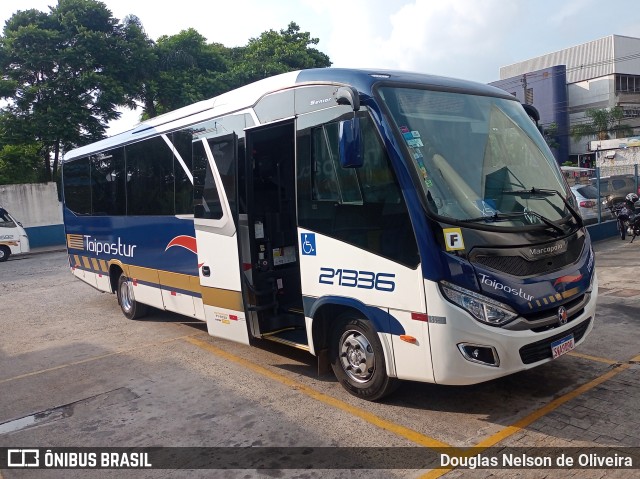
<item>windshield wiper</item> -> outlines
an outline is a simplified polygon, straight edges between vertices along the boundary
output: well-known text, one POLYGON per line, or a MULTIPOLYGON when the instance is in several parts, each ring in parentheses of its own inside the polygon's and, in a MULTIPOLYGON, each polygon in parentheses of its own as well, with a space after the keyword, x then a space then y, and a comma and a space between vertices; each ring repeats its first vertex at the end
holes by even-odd
POLYGON ((463 222, 477 222, 481 221, 490 222, 506 221, 514 218, 518 218, 523 215, 519 213, 503 213, 495 211, 492 215, 488 215, 472 218, 468 218, 457 220, 463 222))
POLYGON ((502 190, 502 194, 509 195, 516 195, 521 196, 525 195, 542 196, 550 196, 557 195, 561 196, 559 192, 555 190, 548 189, 544 189, 532 187, 532 188, 528 190, 524 189, 520 190, 502 190))
MULTIPOLYGON (((515 195, 522 196, 526 195, 537 196, 552 196, 556 195, 560 198, 580 227, 584 226, 582 218, 580 215, 569 202, 564 195, 562 195, 559 191, 551 189, 537 188, 533 187, 529 190, 524 189, 522 190, 502 190, 502 194, 509 195, 515 195)), ((544 221, 542 215, 532 212, 530 212, 544 221)), ((548 221, 552 221, 550 220, 544 218, 548 221)))
POLYGON ((563 228, 551 220, 536 212, 528 210, 528 211, 509 213, 504 213, 496 212, 492 215, 465 219, 458 220, 461 222, 476 222, 483 221, 487 222, 504 221, 515 218, 520 218, 523 216, 530 215, 537 218, 546 225, 552 228, 563 235, 565 232, 563 228))

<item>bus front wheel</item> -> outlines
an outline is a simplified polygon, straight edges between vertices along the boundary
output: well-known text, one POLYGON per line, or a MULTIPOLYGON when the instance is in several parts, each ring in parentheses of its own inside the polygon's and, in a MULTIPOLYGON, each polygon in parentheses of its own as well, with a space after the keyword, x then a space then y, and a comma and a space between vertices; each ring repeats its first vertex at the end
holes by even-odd
POLYGON ((135 300, 133 289, 133 285, 130 279, 123 274, 121 274, 118 281, 117 294, 118 302, 124 315, 129 319, 137 319, 146 315, 148 311, 148 306, 144 304, 140 303, 135 300))
POLYGON ((375 330, 369 321, 350 315, 339 318, 333 332, 329 350, 331 365, 335 375, 344 388, 352 394, 363 399, 374 401, 379 400, 396 389, 399 384, 398 380, 387 375, 382 345, 375 330))
POLYGON ((4 246, 0 246, 0 262, 4 262, 8 260, 11 253, 10 249, 7 247, 3 245, 4 246))

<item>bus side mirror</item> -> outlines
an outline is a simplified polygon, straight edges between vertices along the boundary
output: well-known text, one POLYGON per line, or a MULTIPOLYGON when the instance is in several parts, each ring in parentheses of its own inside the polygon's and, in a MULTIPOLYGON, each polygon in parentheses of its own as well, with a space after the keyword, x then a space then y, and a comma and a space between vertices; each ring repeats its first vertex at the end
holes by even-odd
POLYGON ((344 87, 340 87, 335 93, 336 102, 340 105, 350 105, 354 111, 358 111, 360 108, 360 98, 358 92, 355 88, 346 86, 344 87))
POLYGON ((351 118, 353 119, 341 121, 339 125, 339 153, 340 165, 344 168, 358 168, 363 166, 361 132, 358 117, 351 118))

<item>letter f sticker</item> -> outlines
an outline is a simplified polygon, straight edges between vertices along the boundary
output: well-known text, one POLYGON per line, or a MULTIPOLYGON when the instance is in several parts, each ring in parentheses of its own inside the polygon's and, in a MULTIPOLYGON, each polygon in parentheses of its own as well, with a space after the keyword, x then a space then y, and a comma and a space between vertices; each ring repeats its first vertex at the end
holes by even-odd
POLYGON ((465 250, 464 243, 462 233, 460 228, 447 228, 443 230, 444 235, 446 250, 448 251, 465 250))

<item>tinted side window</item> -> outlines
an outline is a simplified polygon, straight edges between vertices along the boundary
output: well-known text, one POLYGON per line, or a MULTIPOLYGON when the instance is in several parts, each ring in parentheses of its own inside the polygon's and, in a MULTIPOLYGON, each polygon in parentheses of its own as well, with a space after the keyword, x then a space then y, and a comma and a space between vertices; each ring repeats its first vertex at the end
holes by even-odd
POLYGON ((65 203, 70 210, 76 213, 85 215, 91 213, 91 181, 90 162, 89 157, 85 157, 69 162, 65 162, 63 166, 63 180, 65 203))
POLYGON ((313 200, 334 200, 343 203, 349 203, 362 204, 362 197, 355 169, 341 168, 339 161, 338 142, 338 122, 331 123, 312 128, 311 135, 314 162, 312 170, 313 200))
MULTIPOLYGON (((175 214, 193 214, 193 185, 187 174, 177 158, 174 157, 175 197, 175 214)), ((191 171, 192 165, 192 135, 190 131, 179 131, 173 133, 171 137, 172 143, 189 171, 191 171)))
POLYGON ((226 195, 231 211, 234 216, 238 211, 238 193, 245 194, 239 191, 244 185, 244 176, 240 180, 241 170, 239 166, 239 159, 244 157, 245 151, 244 144, 245 128, 253 125, 253 120, 249 114, 237 114, 224 117, 220 117, 192 126, 191 129, 195 146, 202 139, 206 139, 210 149, 225 191, 218 193, 226 195))
POLYGON ((419 262, 415 238, 403 195, 381 141, 370 117, 363 111, 360 122, 362 132, 364 167, 354 169, 344 169, 331 159, 338 150, 337 122, 342 118, 336 118, 326 124, 307 125, 312 124, 311 118, 317 118, 319 124, 328 113, 324 112, 299 120, 297 161, 298 173, 298 203, 299 225, 327 235, 411 267, 417 266, 419 262), (327 189, 327 195, 332 199, 324 198, 320 182, 326 178, 332 178, 332 187, 327 189), (327 147, 318 147, 317 142, 323 139, 327 142, 327 147))
POLYGON ((124 148, 118 148, 91 156, 92 202, 92 213, 95 215, 126 215, 126 177, 124 148))
POLYGON ((160 137, 154 137, 125 147, 127 166, 127 215, 174 215, 174 187, 173 154, 164 140, 160 137))
POLYGON ((236 206, 237 202, 237 190, 236 186, 237 182, 236 174, 237 160, 236 156, 237 146, 237 138, 235 134, 231 134, 221 138, 209 139, 208 142, 213 155, 214 160, 222 181, 225 192, 230 208, 233 213, 237 212, 236 206))
POLYGON ((194 190, 194 214, 195 218, 220 219, 223 213, 219 194, 202 140, 193 142, 193 162, 194 190))

